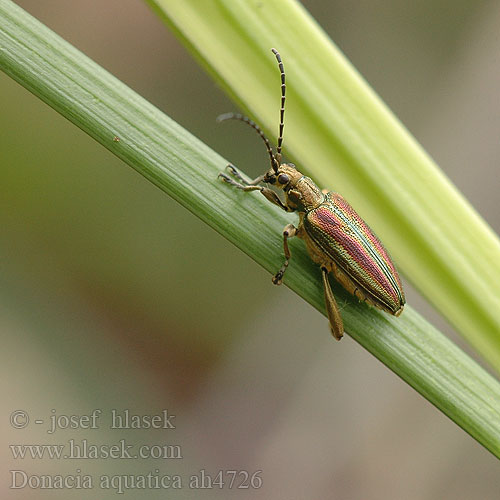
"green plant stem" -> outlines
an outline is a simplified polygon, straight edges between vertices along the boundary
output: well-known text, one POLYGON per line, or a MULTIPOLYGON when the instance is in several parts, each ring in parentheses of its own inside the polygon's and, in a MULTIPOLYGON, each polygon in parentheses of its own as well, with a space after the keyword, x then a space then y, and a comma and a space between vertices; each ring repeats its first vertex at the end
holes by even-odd
MULTIPOLYGON (((227 162, 160 111, 10 1, 0 0, 0 68, 179 202, 240 248, 271 273, 280 267, 282 258, 281 230, 290 218, 257 193, 245 194, 221 183, 216 177, 227 162)), ((334 292, 347 304, 342 312, 348 333, 494 454, 500 457, 500 384, 465 354, 408 306, 400 318, 395 318, 357 302, 335 285, 334 292)), ((319 271, 309 258, 300 242, 292 242, 293 264, 287 272, 286 284, 324 314, 323 296, 319 271)))
POLYGON ((236 101, 269 133, 276 135, 279 93, 276 64, 269 48, 276 47, 284 59, 287 75, 287 113, 285 129, 285 151, 298 166, 322 186, 342 193, 376 232, 390 251, 401 271, 473 346, 500 372, 500 240, 375 94, 297 0, 222 0, 201 2, 197 0, 148 0, 200 62, 236 101))

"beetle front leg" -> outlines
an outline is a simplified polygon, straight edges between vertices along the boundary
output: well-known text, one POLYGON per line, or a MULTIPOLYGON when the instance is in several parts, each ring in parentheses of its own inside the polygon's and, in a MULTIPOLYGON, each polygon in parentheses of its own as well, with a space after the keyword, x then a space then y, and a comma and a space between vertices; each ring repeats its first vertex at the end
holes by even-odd
POLYGON ((323 281, 325 300, 326 309, 329 320, 331 332, 335 339, 339 340, 342 338, 344 330, 343 326, 343 322, 335 299, 332 291, 330 283, 328 279, 328 270, 323 267, 321 268, 323 281))
POLYGON ((283 210, 287 212, 293 212, 294 210, 283 203, 277 194, 272 190, 266 187, 260 187, 260 190, 262 194, 267 200, 281 208, 283 210))
POLYGON ((251 181, 245 180, 236 168, 232 164, 228 164, 226 168, 232 175, 238 179, 238 181, 234 180, 230 176, 223 172, 219 173, 219 177, 225 182, 237 188, 247 192, 256 190, 260 191, 267 200, 276 205, 286 212, 290 212, 294 210, 285 205, 274 191, 266 187, 257 185, 262 182, 264 178, 264 174, 251 181))
POLYGON ((226 168, 239 182, 236 181, 223 172, 219 173, 219 177, 225 182, 245 191, 262 190, 263 188, 257 185, 263 181, 264 175, 262 175, 251 181, 245 180, 233 164, 228 164, 226 168))
POLYGON ((283 242, 285 258, 286 259, 283 265, 280 269, 272 279, 272 282, 276 285, 280 285, 285 272, 289 264, 289 261, 291 257, 291 253, 289 249, 288 242, 288 238, 291 238, 297 235, 297 230, 292 224, 288 224, 283 231, 283 242))

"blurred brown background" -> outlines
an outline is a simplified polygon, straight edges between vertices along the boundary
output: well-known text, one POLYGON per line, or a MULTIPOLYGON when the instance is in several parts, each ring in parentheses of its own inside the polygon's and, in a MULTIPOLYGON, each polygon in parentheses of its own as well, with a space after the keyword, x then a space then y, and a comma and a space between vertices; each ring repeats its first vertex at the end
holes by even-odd
MULTIPOLYGON (((11 469, 22 469, 31 474, 74 473, 78 467, 87 474, 146 474, 151 471, 188 477, 203 468, 212 474, 220 469, 263 470, 263 487, 258 490, 130 490, 128 498, 221 498, 303 499, 498 499, 500 488, 497 460, 348 337, 339 344, 331 340, 325 319, 284 287, 273 287, 268 274, 197 219, 36 98, 2 73, 0 77, 1 112, 0 117, 0 330, 2 334, 1 377, 3 394, 2 483, 8 489, 11 469), (63 443, 72 438, 101 444, 126 439, 133 443, 182 445, 183 460, 98 461, 14 460, 7 445, 15 443, 63 443), (16 431, 7 424, 11 411, 21 408, 35 418, 49 418, 52 408, 59 414, 89 414, 95 407, 104 410, 99 431, 65 430, 49 437, 39 426, 16 431), (176 430, 110 431, 107 416, 112 407, 149 415, 167 407, 176 417, 176 430)), ((498 211, 500 136, 500 3, 492 1, 306 1, 302 2, 497 233, 500 229, 498 211)), ((254 135, 238 127, 216 127, 215 116, 236 109, 146 5, 138 0, 44 0, 17 0, 21 6, 251 175, 261 173, 266 156, 254 135)), ((114 490, 49 492, 26 488, 4 492, 10 498, 113 498, 114 490)), ((408 301, 460 343, 447 325, 409 289, 408 301)))

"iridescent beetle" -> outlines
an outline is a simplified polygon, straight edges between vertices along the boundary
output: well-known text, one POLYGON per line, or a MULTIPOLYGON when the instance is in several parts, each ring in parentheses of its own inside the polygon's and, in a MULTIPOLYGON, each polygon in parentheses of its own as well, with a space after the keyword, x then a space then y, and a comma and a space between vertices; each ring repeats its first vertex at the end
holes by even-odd
POLYGON ((298 211, 299 223, 297 228, 290 224, 283 229, 283 240, 285 259, 284 264, 272 279, 273 283, 279 285, 288 266, 291 255, 288 245, 288 239, 296 236, 304 240, 310 256, 321 267, 326 307, 332 334, 339 341, 343 335, 343 323, 328 278, 330 271, 344 288, 359 299, 396 316, 401 315, 405 302, 401 281, 395 267, 383 245, 364 221, 339 193, 321 191, 312 180, 301 173, 290 163, 281 163, 281 151, 283 139, 285 94, 285 74, 281 57, 276 49, 271 49, 277 60, 281 75, 281 99, 279 135, 275 154, 268 140, 258 125, 247 117, 240 114, 232 113, 221 115, 217 120, 237 119, 246 123, 256 130, 265 143, 271 162, 271 170, 250 182, 246 181, 231 163, 226 167, 235 180, 223 172, 218 175, 222 180, 244 191, 258 190, 271 202, 287 212, 298 211), (281 200, 275 191, 259 185, 264 182, 284 191, 285 201, 281 200))

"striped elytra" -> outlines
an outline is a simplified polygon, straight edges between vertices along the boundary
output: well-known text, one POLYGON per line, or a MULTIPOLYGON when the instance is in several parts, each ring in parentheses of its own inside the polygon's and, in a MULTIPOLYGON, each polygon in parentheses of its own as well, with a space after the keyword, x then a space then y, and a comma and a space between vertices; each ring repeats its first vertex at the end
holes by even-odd
POLYGON ((324 201, 316 208, 310 211, 304 216, 304 228, 306 232, 316 245, 361 289, 357 296, 394 315, 399 315, 405 303, 405 299, 400 278, 394 265, 387 251, 377 237, 366 223, 339 193, 330 192, 325 195, 324 201), (362 289, 366 297, 360 297, 362 289))

